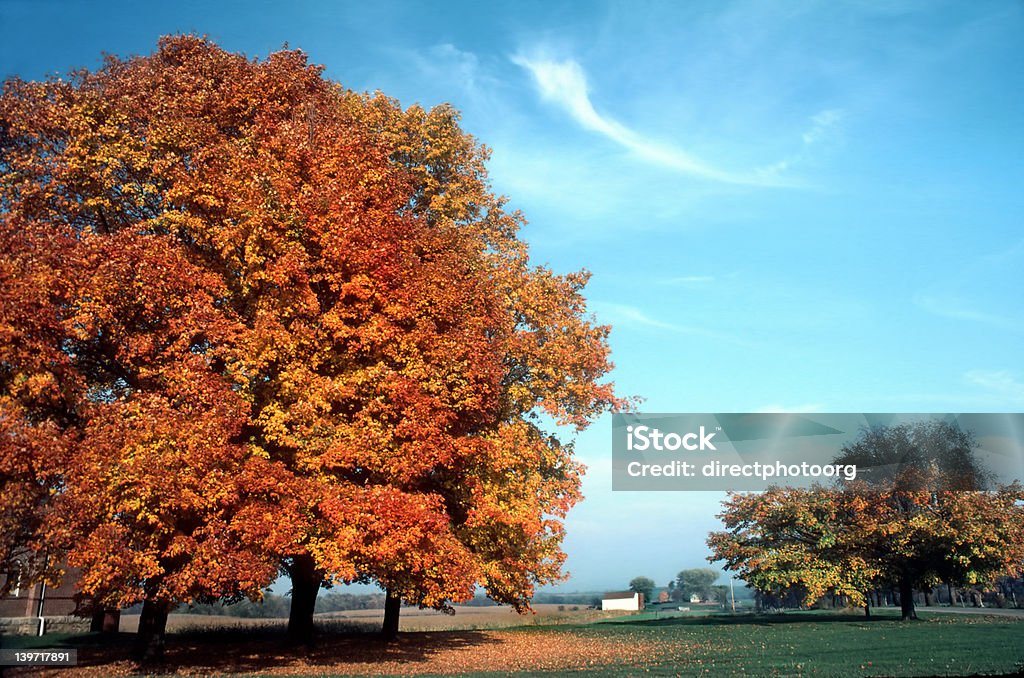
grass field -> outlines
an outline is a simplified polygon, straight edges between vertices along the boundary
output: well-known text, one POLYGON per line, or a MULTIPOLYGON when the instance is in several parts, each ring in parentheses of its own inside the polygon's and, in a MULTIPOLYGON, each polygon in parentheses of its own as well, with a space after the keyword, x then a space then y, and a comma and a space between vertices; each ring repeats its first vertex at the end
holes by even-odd
MULTIPOLYGON (((207 631, 192 629, 169 637, 167 662, 161 671, 168 674, 329 675, 399 674, 410 675, 539 673, 598 672, 604 675, 806 676, 944 676, 1015 675, 1024 670, 1024 619, 1011 617, 923 613, 920 622, 904 623, 884 611, 868 620, 859 615, 828 613, 789 613, 773 615, 627 616, 570 623, 552 614, 552 623, 492 629, 404 632, 396 643, 386 644, 367 633, 324 632, 314 648, 301 650, 285 647, 279 627, 267 626, 207 631)), ((79 648, 80 668, 55 671, 51 675, 109 676, 134 674, 136 668, 125 658, 132 636, 123 634, 112 643, 101 644, 95 637, 55 637, 22 641, 37 646, 65 645, 79 648)), ((31 675, 16 669, 11 675, 31 675)))

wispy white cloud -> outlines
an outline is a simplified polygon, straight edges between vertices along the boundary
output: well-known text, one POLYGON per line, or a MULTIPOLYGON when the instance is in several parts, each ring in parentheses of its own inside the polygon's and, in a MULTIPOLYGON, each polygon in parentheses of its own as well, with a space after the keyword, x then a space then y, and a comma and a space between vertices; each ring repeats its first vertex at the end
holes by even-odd
POLYGON ((680 324, 663 320, 650 315, 642 309, 627 304, 594 302, 592 305, 600 317, 609 319, 613 325, 628 325, 652 328, 678 334, 703 337, 741 346, 752 346, 751 342, 741 338, 707 328, 680 324))
POLYGON ((421 67, 433 74, 438 74, 442 72, 451 78, 462 83, 466 87, 474 87, 477 83, 480 73, 478 57, 474 53, 461 50, 448 42, 430 47, 427 53, 427 57, 420 61, 421 67))
POLYGON ((723 170, 679 148, 650 140, 611 117, 598 112, 590 99, 586 76, 581 66, 573 60, 556 61, 544 58, 531 58, 518 54, 511 58, 513 62, 530 72, 542 98, 561 107, 583 128, 602 135, 631 151, 646 161, 697 177, 730 184, 779 187, 799 185, 794 181, 780 175, 786 167, 786 163, 755 169, 745 173, 723 170))
POLYGON ((819 143, 826 139, 837 131, 837 128, 845 116, 845 112, 840 109, 826 109, 811 117, 811 126, 802 136, 803 144, 810 145, 819 143))
POLYGON ((623 304, 603 303, 599 305, 619 318, 633 324, 643 326, 690 334, 701 334, 700 329, 681 326, 654 318, 639 308, 623 304))
POLYGON ((1024 325, 1021 321, 1011 318, 986 312, 973 307, 957 299, 949 298, 940 298, 928 295, 919 294, 913 298, 913 302, 922 309, 932 314, 947 318, 981 323, 1016 331, 1024 331, 1024 325))
POLYGON ((469 109, 490 119, 502 121, 506 118, 499 116, 499 111, 507 113, 507 106, 501 101, 502 83, 494 74, 492 60, 471 51, 462 50, 450 43, 442 43, 419 49, 395 49, 395 57, 411 65, 419 83, 417 88, 420 103, 429 105, 446 101, 458 101, 460 109, 469 109))
POLYGON ((817 148, 834 142, 842 138, 842 122, 846 116, 846 112, 841 109, 825 109, 809 118, 809 127, 800 135, 804 145, 792 154, 770 165, 763 167, 759 171, 764 174, 774 176, 780 176, 796 167, 803 165, 813 158, 817 148))
POLYGON ((1012 373, 1002 370, 972 370, 965 373, 964 377, 967 382, 980 387, 1005 400, 1009 403, 1018 404, 1024 403, 1024 383, 1018 381, 1012 373))

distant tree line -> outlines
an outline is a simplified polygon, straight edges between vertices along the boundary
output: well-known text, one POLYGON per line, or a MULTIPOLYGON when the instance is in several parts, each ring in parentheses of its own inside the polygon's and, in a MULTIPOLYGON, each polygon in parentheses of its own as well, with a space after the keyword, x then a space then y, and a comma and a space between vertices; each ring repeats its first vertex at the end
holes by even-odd
POLYGON ((667 588, 661 591, 658 597, 653 594, 657 586, 654 580, 645 576, 639 576, 632 579, 629 584, 629 590, 643 594, 645 601, 649 603, 668 602, 657 599, 664 595, 671 602, 690 602, 695 595, 701 602, 711 602, 726 603, 728 594, 728 587, 715 584, 721 573, 713 568, 693 568, 681 570, 676 577, 668 583, 667 588))
POLYGON ((695 595, 702 602, 719 601, 715 590, 719 588, 714 585, 721 573, 717 570, 710 568, 693 568, 680 571, 675 580, 671 581, 668 586, 670 599, 674 602, 690 602, 695 595))
POLYGON ((533 602, 539 604, 555 604, 582 605, 600 607, 602 596, 601 592, 581 592, 563 593, 543 592, 535 595, 533 602))

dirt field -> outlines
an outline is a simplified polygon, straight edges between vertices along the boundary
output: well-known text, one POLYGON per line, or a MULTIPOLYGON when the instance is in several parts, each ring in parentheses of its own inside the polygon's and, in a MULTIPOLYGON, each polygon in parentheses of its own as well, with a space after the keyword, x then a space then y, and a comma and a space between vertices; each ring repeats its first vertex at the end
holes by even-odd
MULTIPOLYGON (((579 623, 628 614, 621 612, 603 612, 576 605, 539 604, 534 606, 535 614, 519 615, 509 606, 471 607, 455 605, 455 615, 450 615, 432 610, 422 610, 415 608, 403 608, 400 619, 400 631, 482 630, 528 625, 545 625, 565 623, 579 623)), ((286 619, 252 619, 224 616, 210 616, 179 614, 170 614, 168 620, 168 632, 175 633, 200 629, 267 628, 285 627, 286 619)), ((363 630, 379 628, 383 619, 383 610, 359 610, 315 615, 317 623, 330 628, 346 627, 363 630)), ((133 633, 137 630, 138 615, 126 615, 121 618, 120 631, 133 633)))

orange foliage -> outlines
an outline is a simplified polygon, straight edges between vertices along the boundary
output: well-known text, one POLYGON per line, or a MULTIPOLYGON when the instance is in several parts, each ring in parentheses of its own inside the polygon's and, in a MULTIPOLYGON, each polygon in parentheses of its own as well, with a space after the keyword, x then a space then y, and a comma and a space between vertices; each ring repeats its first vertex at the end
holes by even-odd
POLYGON ((0 101, 0 314, 0 459, 4 490, 3 541, 65 552, 71 564, 84 568, 83 591, 122 605, 139 600, 188 601, 198 596, 255 595, 288 559, 307 555, 330 581, 375 580, 422 606, 442 607, 484 585, 493 598, 526 607, 535 583, 556 580, 562 560, 560 519, 579 498, 580 469, 567 446, 541 429, 541 416, 582 429, 599 412, 622 405, 602 378, 609 370, 607 328, 590 323, 581 292, 588 274, 559 275, 531 265, 516 232, 522 220, 490 192, 484 166, 488 151, 458 128, 458 115, 448 107, 402 109, 391 99, 352 93, 329 81, 297 51, 278 52, 262 62, 231 54, 198 37, 164 37, 153 56, 108 60, 100 71, 39 83, 9 80, 0 101))

